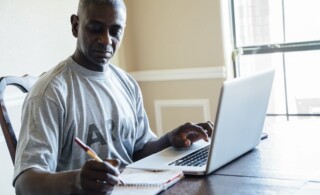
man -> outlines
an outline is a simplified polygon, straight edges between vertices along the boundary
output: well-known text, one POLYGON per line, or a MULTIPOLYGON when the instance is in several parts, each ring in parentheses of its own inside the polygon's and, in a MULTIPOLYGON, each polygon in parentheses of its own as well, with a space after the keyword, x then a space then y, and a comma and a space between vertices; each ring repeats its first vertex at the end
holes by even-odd
POLYGON ((68 194, 72 193, 99 194, 110 193, 118 181, 119 170, 106 159, 116 159, 122 168, 134 161, 159 151, 169 146, 182 147, 187 147, 199 139, 208 140, 214 127, 211 122, 195 124, 187 123, 177 128, 157 139, 150 129, 143 105, 141 93, 137 83, 126 73, 109 62, 119 47, 124 34, 126 19, 126 7, 122 0, 80 0, 77 15, 71 15, 72 33, 77 39, 77 46, 73 55, 62 62, 42 76, 29 93, 23 106, 22 129, 19 138, 15 164, 14 183, 17 194, 68 194), (90 160, 86 153, 73 141, 77 136, 107 161, 101 162, 90 160))

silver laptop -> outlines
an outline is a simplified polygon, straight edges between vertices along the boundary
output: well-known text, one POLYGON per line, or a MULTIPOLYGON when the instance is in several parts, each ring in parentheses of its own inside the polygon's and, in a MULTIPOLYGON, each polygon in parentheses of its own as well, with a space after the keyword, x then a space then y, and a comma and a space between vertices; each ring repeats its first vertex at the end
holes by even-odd
POLYGON ((266 114, 274 76, 274 70, 267 70, 254 74, 225 81, 221 89, 218 109, 215 121, 215 128, 210 142, 200 141, 196 142, 189 148, 179 148, 170 147, 131 164, 127 167, 151 170, 158 170, 177 169, 182 170, 184 174, 195 175, 204 175, 209 174, 217 169, 249 151, 257 146, 260 142, 266 114), (199 156, 194 158, 189 156, 199 156))

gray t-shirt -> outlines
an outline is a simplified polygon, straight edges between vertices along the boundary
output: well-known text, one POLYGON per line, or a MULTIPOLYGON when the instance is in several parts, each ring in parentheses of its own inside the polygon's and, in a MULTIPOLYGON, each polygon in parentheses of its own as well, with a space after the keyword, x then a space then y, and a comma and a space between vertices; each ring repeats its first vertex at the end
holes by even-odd
POLYGON ((22 111, 22 125, 18 143, 15 164, 14 177, 14 181, 19 174, 25 170, 33 167, 52 172, 57 172, 67 170, 79 169, 90 157, 73 140, 77 137, 92 148, 98 155, 101 159, 112 158, 120 158, 122 167, 132 163, 132 156, 134 152, 140 150, 148 141, 157 138, 150 129, 147 117, 143 106, 143 102, 140 89, 136 82, 129 75, 119 68, 112 65, 111 64, 106 72, 99 72, 91 71, 80 66, 70 57, 40 77, 25 99, 22 111))

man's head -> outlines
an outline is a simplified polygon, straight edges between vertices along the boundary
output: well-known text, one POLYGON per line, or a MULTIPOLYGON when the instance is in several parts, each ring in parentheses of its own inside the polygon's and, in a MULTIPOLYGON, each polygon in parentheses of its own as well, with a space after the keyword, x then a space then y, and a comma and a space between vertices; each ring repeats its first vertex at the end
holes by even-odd
POLYGON ((111 59, 120 45, 123 37, 126 21, 126 8, 124 2, 121 0, 79 0, 78 13, 79 14, 71 16, 72 30, 73 34, 77 39, 77 47, 73 57, 76 62, 88 69, 95 71, 102 71, 106 69, 111 59))

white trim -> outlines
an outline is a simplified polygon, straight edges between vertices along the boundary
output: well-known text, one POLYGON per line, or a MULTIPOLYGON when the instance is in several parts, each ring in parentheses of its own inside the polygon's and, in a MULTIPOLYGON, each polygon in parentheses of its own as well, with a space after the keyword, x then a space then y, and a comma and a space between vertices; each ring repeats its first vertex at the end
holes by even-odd
MULTIPOLYGON (((25 93, 19 92, 17 93, 9 93, 5 94, 4 101, 5 105, 7 109, 10 109, 14 107, 22 107, 23 102, 26 95, 25 93)), ((0 138, 0 146, 2 145, 6 145, 4 136, 2 131, 1 129, 0 138)))
POLYGON ((211 120, 210 108, 210 104, 208 99, 194 99, 190 100, 184 99, 181 99, 177 100, 156 100, 154 104, 155 104, 155 117, 156 129, 158 136, 163 135, 164 131, 163 130, 163 125, 161 109, 165 107, 202 107, 205 121, 211 120))
POLYGON ((3 135, 1 135, 0 138, 0 147, 5 146, 6 146, 6 143, 3 135))
POLYGON ((225 78, 226 76, 225 69, 224 65, 220 67, 210 67, 196 68, 174 69, 159 70, 141 71, 130 72, 130 75, 137 81, 156 81, 177 80, 185 80, 204 79, 208 79, 225 78))
POLYGON ((6 94, 4 98, 5 104, 7 108, 19 106, 22 106, 22 104, 26 95, 25 93, 20 92, 18 93, 14 93, 6 94))

